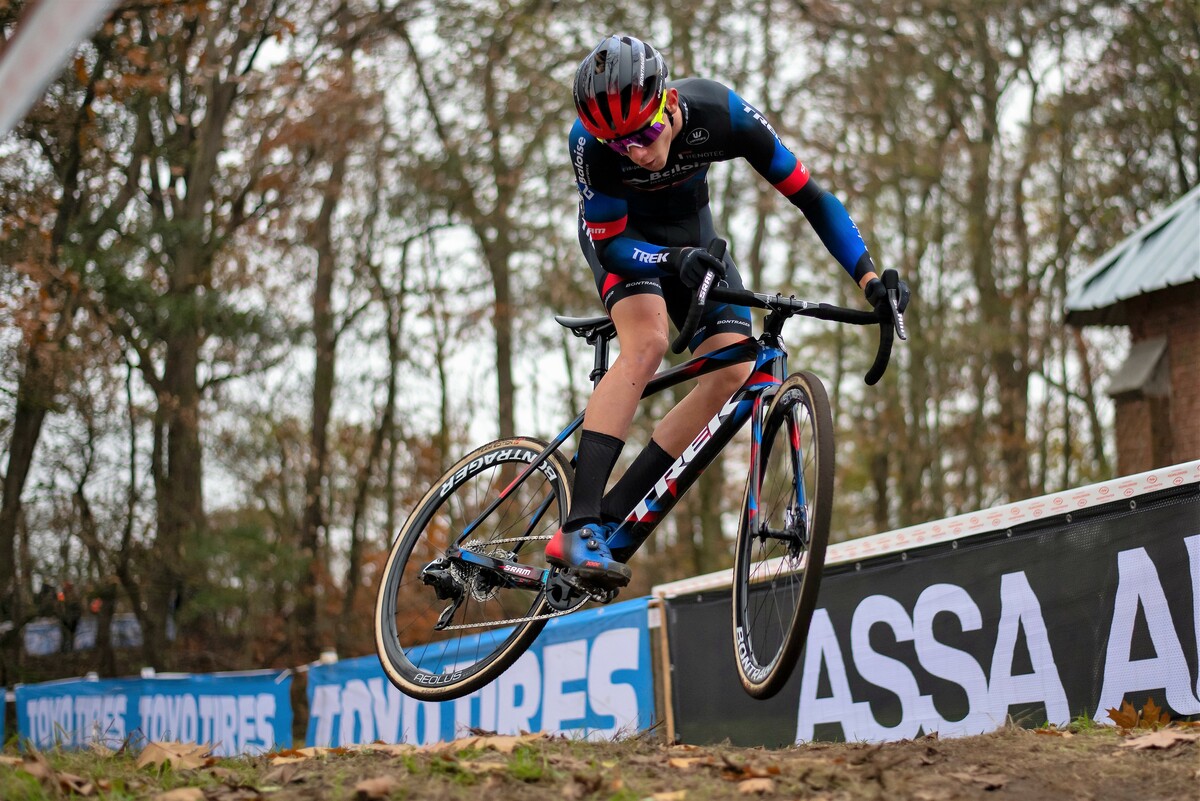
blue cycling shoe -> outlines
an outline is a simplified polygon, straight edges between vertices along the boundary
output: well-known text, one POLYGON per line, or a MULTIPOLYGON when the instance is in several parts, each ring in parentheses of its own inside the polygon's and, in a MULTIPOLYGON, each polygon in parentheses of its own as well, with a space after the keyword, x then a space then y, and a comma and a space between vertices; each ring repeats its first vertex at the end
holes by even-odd
POLYGON ((558 530, 546 547, 545 554, 548 562, 558 568, 571 571, 582 580, 598 588, 609 589, 625 586, 629 583, 632 573, 627 565, 614 559, 606 541, 610 531, 608 527, 598 523, 589 523, 574 531, 558 530))

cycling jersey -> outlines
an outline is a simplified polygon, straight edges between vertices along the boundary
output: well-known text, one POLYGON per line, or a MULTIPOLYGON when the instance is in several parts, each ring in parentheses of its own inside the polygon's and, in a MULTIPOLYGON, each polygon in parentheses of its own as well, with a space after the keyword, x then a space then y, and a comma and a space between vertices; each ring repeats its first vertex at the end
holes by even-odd
POLYGON ((762 114, 727 87, 716 81, 690 78, 668 84, 678 90, 682 127, 671 142, 669 157, 663 169, 652 173, 612 150, 588 133, 577 118, 570 134, 571 158, 580 195, 580 242, 603 294, 610 275, 630 281, 656 279, 670 273, 662 268, 668 246, 708 246, 708 241, 669 241, 652 233, 669 228, 673 223, 696 217, 708 204, 707 172, 710 164, 741 157, 804 214, 832 255, 856 281, 875 268, 862 238, 843 205, 812 178, 804 165, 785 147, 762 114))

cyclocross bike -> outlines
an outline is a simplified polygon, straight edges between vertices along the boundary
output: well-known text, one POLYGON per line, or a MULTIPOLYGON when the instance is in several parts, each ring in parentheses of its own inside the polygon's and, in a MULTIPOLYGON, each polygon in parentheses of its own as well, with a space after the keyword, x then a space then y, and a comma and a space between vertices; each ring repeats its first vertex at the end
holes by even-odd
MULTIPOLYGON (((833 504, 834 438, 829 401, 820 380, 810 372, 789 373, 781 332, 786 319, 799 315, 852 324, 879 324, 879 347, 865 382, 875 384, 886 370, 895 334, 906 340, 895 270, 882 276, 890 301, 875 312, 715 286, 711 271, 697 292, 684 328, 671 347, 678 354, 692 337, 706 298, 767 310, 762 333, 658 373, 647 385, 643 397, 734 363, 754 361, 751 375, 608 539, 615 558, 627 562, 744 423, 751 422, 749 467, 736 541, 732 588, 734 660, 745 690, 755 698, 773 696, 789 677, 805 640, 818 593, 833 504)), ((560 448, 582 423, 582 413, 549 442, 529 437, 501 439, 476 448, 446 471, 417 504, 393 542, 375 604, 376 649, 388 678, 407 695, 426 701, 451 700, 475 691, 499 676, 526 651, 550 618, 568 614, 591 602, 610 603, 617 590, 599 591, 545 562, 543 550, 570 509, 573 467, 560 448)), ((597 383, 609 366, 608 345, 616 330, 609 317, 573 318, 558 316, 556 320, 595 347, 592 380, 597 383)), ((711 249, 716 256, 725 244, 717 241, 711 249)))

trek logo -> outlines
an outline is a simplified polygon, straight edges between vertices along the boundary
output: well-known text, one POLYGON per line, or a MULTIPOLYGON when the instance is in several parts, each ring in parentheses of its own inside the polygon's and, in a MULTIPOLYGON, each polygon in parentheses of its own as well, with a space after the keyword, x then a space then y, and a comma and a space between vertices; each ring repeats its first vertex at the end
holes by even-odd
MULTIPOLYGON (((438 495, 442 498, 469 478, 487 467, 497 463, 516 462, 533 462, 537 455, 535 452, 516 448, 508 448, 492 452, 472 460, 455 472, 453 476, 440 487, 438 495)), ((549 462, 543 462, 538 469, 552 482, 558 482, 557 472, 550 466, 549 462)))
POLYGON ((748 104, 743 104, 743 111, 751 116, 769 130, 774 137, 778 138, 777 134, 769 122, 761 114, 758 110, 748 104))
POLYGON ((632 258, 636 261, 646 264, 654 264, 666 262, 668 257, 667 251, 662 251, 655 253, 648 252, 635 247, 633 251, 632 258))
POLYGON ((651 491, 633 510, 632 517, 639 522, 655 518, 659 511, 651 512, 650 504, 669 494, 675 495, 673 485, 704 446, 714 435, 724 421, 737 410, 740 402, 736 397, 730 399, 720 411, 696 437, 683 453, 653 487, 651 491))
POLYGON ((703 128, 695 128, 686 135, 685 140, 686 144, 691 145, 699 145, 708 141, 710 137, 709 132, 703 128))

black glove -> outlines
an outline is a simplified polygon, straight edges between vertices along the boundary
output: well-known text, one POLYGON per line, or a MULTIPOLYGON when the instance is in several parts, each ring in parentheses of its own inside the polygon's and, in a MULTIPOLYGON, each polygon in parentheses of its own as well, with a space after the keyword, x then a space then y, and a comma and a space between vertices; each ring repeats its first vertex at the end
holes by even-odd
POLYGON ((714 271, 718 281, 726 276, 726 267, 723 261, 711 255, 707 250, 697 247, 672 248, 667 263, 674 267, 682 283, 692 289, 698 288, 702 282, 708 270, 714 271))
MULTIPOLYGON (((865 298, 877 311, 881 304, 888 304, 887 289, 884 282, 876 278, 869 281, 864 290, 865 298)), ((899 311, 903 313, 908 305, 911 293, 907 283, 897 278, 895 285, 899 292, 898 305, 899 311)), ((895 276, 895 270, 891 270, 884 272, 890 272, 895 276)))

